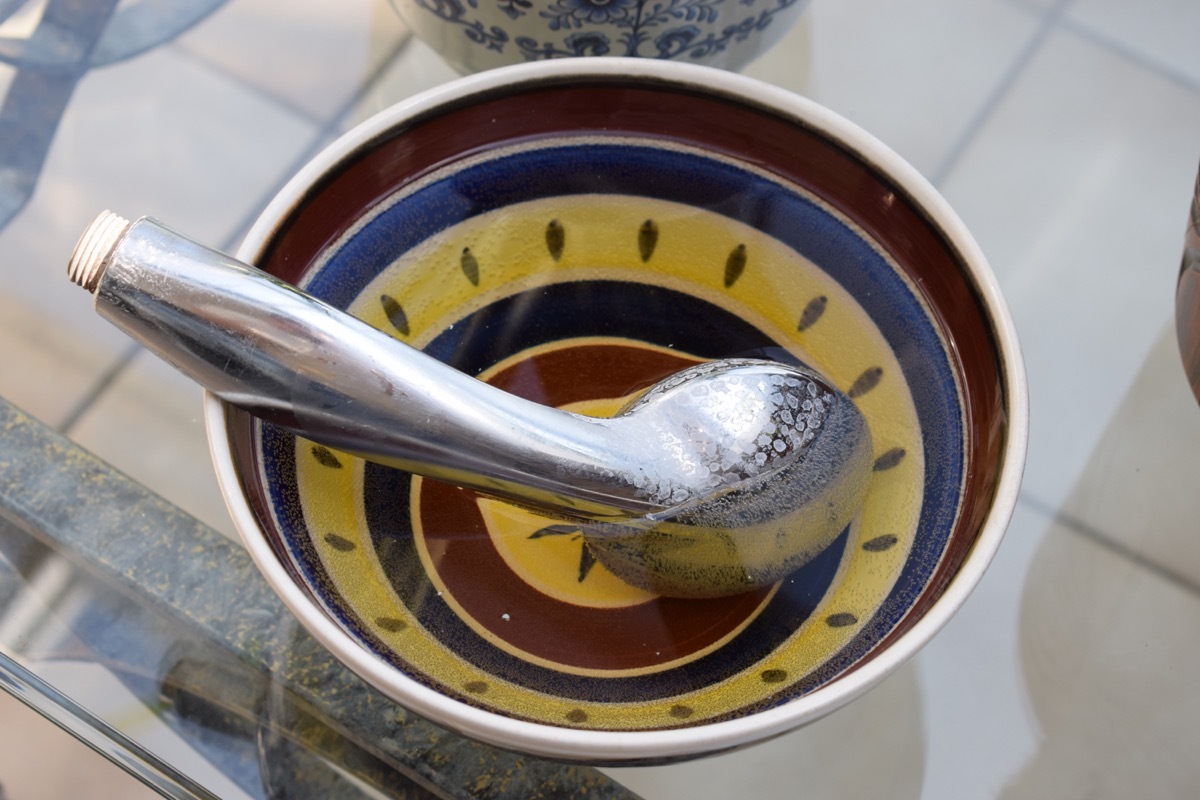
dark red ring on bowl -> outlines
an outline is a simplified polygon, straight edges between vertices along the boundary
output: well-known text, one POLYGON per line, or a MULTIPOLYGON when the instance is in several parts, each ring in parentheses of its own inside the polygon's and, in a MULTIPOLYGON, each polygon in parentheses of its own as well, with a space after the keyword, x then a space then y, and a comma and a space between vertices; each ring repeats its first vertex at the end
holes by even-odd
MULTIPOLYGON (((989 513, 1002 469, 1001 457, 1008 433, 1006 387, 989 311, 952 241, 901 186, 878 173, 863 157, 804 122, 737 97, 717 96, 647 79, 588 75, 565 81, 511 84, 415 118, 358 148, 313 186, 276 229, 256 262, 269 272, 294 283, 361 214, 398 189, 451 162, 480 152, 541 137, 596 134, 664 139, 728 155, 809 190, 862 227, 903 269, 926 301, 949 343, 964 393, 968 480, 959 517, 947 550, 932 579, 906 615, 873 652, 880 652, 917 622, 953 580, 989 513)), ((229 424, 236 458, 245 467, 256 463, 248 418, 233 413, 229 424)), ((242 480, 252 507, 263 524, 271 519, 259 487, 242 480)), ((868 662, 870 653, 850 669, 868 662)), ((281 564, 290 560, 277 551, 281 564)))

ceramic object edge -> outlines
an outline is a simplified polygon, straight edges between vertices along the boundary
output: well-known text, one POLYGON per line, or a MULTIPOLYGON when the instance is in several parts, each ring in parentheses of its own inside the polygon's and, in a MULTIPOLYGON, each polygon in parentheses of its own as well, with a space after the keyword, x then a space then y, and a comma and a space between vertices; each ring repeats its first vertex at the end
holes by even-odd
POLYGON ((347 156, 399 122, 416 118, 446 103, 513 85, 562 80, 577 76, 616 76, 691 86, 702 92, 736 97, 819 130, 901 185, 968 264, 1001 357, 1003 391, 1007 401, 1007 441, 987 519, 966 559, 939 598, 909 630, 871 660, 808 695, 747 717, 694 727, 652 731, 604 731, 578 730, 507 718, 460 702, 418 683, 371 655, 314 605, 307 592, 295 584, 268 542, 258 534, 254 513, 245 499, 228 440, 226 406, 210 394, 205 396, 205 418, 221 491, 248 551, 286 606, 302 621, 309 632, 356 673, 415 713, 489 744, 551 758, 615 764, 686 758, 730 749, 775 736, 819 718, 850 702, 906 662, 948 621, 966 599, 995 554, 1014 508, 1024 462, 1028 427, 1027 393, 1018 337, 996 282, 978 246, 941 195, 914 169, 876 139, 833 112, 790 92, 741 76, 702 66, 641 59, 597 58, 523 64, 474 75, 417 95, 372 117, 334 142, 300 171, 262 212, 237 253, 241 259, 254 259, 279 224, 306 195, 317 179, 347 156))

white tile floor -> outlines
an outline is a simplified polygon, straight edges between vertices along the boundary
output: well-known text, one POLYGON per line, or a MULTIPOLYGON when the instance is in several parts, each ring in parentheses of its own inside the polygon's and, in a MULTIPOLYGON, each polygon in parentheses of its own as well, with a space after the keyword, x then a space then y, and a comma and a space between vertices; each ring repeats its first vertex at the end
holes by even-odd
POLYGON ((1049 33, 946 177, 943 189, 988 253, 1023 336, 1033 409, 1027 488, 1045 502, 1056 505, 1075 482, 1094 439, 1111 417, 1132 372, 1171 313, 1181 234, 1196 169, 1200 109, 1194 90, 1150 71, 1144 65, 1065 29, 1049 33), (1087 314, 1062 313, 1072 308, 1087 309, 1087 314))
MULTIPOLYGON (((1166 333, 1185 217, 1200 151, 1200 2, 1184 0, 815 0, 801 25, 746 72, 813 97, 880 136, 941 188, 988 254, 1020 328, 1030 374, 1033 434, 1024 497, 1001 557, 965 610, 919 659, 863 700, 808 730, 700 768, 621 772, 622 778, 651 797, 794 797, 799 780, 812 797, 1005 798, 1145 796, 1153 773, 1163 797, 1194 796, 1197 777, 1188 725, 1199 713, 1188 679, 1200 670, 1200 648, 1174 649, 1138 623, 1194 626, 1200 609, 1200 547, 1184 548, 1138 527, 1131 503, 1087 495, 1088 475, 1114 459, 1145 458, 1140 502, 1169 504, 1173 490, 1188 491, 1186 476, 1171 477, 1171 449, 1200 443, 1200 429, 1161 431, 1161 445, 1148 449, 1121 436, 1120 414, 1152 418, 1161 404, 1189 404, 1166 333), (1163 705, 1140 701, 1153 691, 1178 693, 1179 703, 1144 726, 1179 746, 1149 750, 1122 738, 1123 721, 1163 705), (1100 624, 1129 639, 1128 658, 1080 672, 1078 662, 1100 624), (825 744, 853 735, 872 757, 870 771, 825 744), (1148 663, 1175 663, 1179 668, 1151 687, 1129 678, 1148 663), (1126 605, 1103 593, 1114 582, 1126 587, 1126 605), (762 786, 727 785, 748 774, 762 775, 762 786), (1085 691, 1119 702, 1069 702, 1085 691), (1076 526, 1049 515, 1065 503, 1076 526), (1142 382, 1154 391, 1130 391, 1146 356, 1142 382), (971 681, 987 682, 988 692, 961 690, 971 681), (994 751, 985 759, 975 745, 982 740, 994 751), (1030 615, 1051 606, 1056 616, 1030 615)), ((0 392, 211 524, 230 532, 211 478, 196 391, 150 358, 133 356, 126 341, 91 313, 86 296, 63 279, 63 264, 76 236, 99 209, 160 216, 204 241, 231 248, 273 191, 332 136, 395 100, 454 76, 422 43, 408 40, 383 0, 232 0, 177 40, 136 59, 93 71, 81 81, 62 121, 33 203, 0 233, 0 392), (248 150, 227 132, 247 125, 261 131, 262 147, 248 150), (154 133, 137 123, 154 114, 154 133)), ((0 798, 75 797, 81 784, 45 780, 47 762, 93 774, 69 741, 9 702, 0 701, 0 798)), ((124 779, 101 763, 95 781, 124 779)))
POLYGON ((744 73, 776 83, 818 101, 874 134, 929 178, 944 173, 947 158, 953 154, 974 123, 994 101, 994 93, 1020 61, 1042 25, 1042 19, 1002 0, 914 0, 902 3, 876 2, 818 2, 809 7, 804 24, 796 27, 780 45, 749 66, 744 73), (796 53, 806 49, 810 52, 808 72, 795 72, 796 53), (948 70, 946 64, 962 65, 948 70))

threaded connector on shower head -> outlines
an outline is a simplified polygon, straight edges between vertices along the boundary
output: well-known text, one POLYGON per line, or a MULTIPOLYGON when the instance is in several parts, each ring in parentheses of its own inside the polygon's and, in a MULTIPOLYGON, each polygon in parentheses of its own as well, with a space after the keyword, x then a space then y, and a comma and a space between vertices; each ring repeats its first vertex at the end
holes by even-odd
POLYGON ((68 276, 71 281, 93 293, 95 292, 108 261, 118 242, 130 225, 129 221, 109 211, 103 211, 86 229, 71 254, 68 266, 68 276))

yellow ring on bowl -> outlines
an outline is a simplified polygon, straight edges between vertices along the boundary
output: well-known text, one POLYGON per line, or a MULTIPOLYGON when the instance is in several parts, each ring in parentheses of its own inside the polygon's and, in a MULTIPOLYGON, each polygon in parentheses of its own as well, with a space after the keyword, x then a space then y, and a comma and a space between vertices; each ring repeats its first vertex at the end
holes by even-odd
MULTIPOLYGON (((396 595, 373 550, 363 508, 363 471, 361 461, 351 469, 326 470, 307 456, 312 443, 296 440, 297 481, 306 523, 311 531, 336 531, 339 538, 359 545, 349 552, 315 536, 312 544, 337 593, 365 620, 390 620, 371 631, 415 670, 458 693, 469 692, 468 701, 506 714, 551 724, 615 730, 655 729, 693 724, 763 702, 816 669, 857 635, 887 596, 905 563, 920 514, 924 470, 921 437, 914 406, 893 353, 864 310, 833 280, 793 250, 749 226, 697 208, 649 198, 608 195, 581 195, 529 201, 471 218, 437 234, 396 261, 366 288, 349 310, 377 328, 395 333, 394 325, 378 301, 380 294, 403 299, 411 344, 421 346, 466 315, 501 298, 547 283, 610 279, 664 286, 701 298, 746 320, 847 391, 871 369, 882 369, 882 378, 856 399, 871 428, 878 456, 901 449, 907 456, 891 469, 876 473, 865 508, 854 526, 836 578, 815 612, 768 658, 719 683, 660 700, 632 703, 590 703, 531 690, 480 671, 447 648, 412 615, 396 595), (459 263, 466 246, 480 266, 478 287, 470 280, 447 281, 447 266, 459 263), (643 260, 636 233, 648 218, 656 222, 658 235, 652 258, 643 260), (827 298, 820 324, 797 331, 807 303, 818 296, 827 298), (545 232, 552 219, 569 237, 557 259, 546 250, 545 232), (729 286, 728 257, 742 245, 747 264, 729 286), (882 535, 896 536, 896 545, 882 551, 865 550, 861 544, 882 535), (838 625, 827 623, 830 613, 839 615, 838 625)), ((467 615, 463 621, 507 652, 538 662, 494 637, 467 615)))

